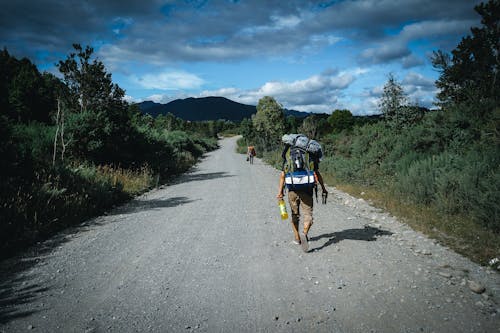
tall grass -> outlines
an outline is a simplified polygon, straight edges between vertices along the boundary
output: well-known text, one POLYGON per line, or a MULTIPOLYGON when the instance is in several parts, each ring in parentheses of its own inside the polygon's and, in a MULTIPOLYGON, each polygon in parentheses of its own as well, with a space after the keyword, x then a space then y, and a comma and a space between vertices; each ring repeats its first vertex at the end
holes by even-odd
POLYGON ((204 152, 217 148, 217 140, 213 138, 206 138, 194 133, 190 134, 180 131, 150 131, 136 137, 136 141, 131 143, 129 154, 132 162, 126 163, 127 167, 122 167, 116 164, 107 164, 99 165, 84 159, 77 160, 68 154, 64 162, 58 157, 56 165, 52 166, 52 154, 54 127, 41 124, 18 125, 12 126, 2 121, 6 135, 1 137, 3 143, 10 144, 2 149, 4 158, 1 163, 0 204, 0 257, 6 257, 17 250, 22 249, 36 241, 48 237, 56 231, 80 222, 153 187, 168 180, 171 176, 185 171, 193 165, 204 152))
POLYGON ((146 167, 135 171, 107 166, 97 166, 81 164, 77 166, 63 166, 36 171, 29 182, 18 182, 11 192, 1 192, 0 223, 0 242, 2 246, 2 257, 17 249, 22 248, 37 240, 45 237, 58 230, 100 213, 114 205, 120 203, 149 188, 154 184, 154 178, 151 170, 146 167))

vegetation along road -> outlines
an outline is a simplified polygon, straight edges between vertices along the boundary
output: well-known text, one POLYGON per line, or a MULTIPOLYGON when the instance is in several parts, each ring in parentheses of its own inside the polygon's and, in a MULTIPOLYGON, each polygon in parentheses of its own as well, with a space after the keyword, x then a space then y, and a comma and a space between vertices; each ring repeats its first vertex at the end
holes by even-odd
POLYGON ((135 200, 37 246, 24 254, 1 264, 0 309, 0 332, 257 332, 500 332, 500 274, 477 265, 413 231, 386 213, 331 187, 328 205, 315 204, 315 223, 310 231, 311 253, 303 253, 300 246, 292 243, 293 237, 289 223, 280 220, 275 197, 279 172, 257 160, 250 166, 243 156, 235 153, 235 138, 228 138, 221 141, 221 149, 208 154, 197 167, 171 184, 142 195, 135 200))

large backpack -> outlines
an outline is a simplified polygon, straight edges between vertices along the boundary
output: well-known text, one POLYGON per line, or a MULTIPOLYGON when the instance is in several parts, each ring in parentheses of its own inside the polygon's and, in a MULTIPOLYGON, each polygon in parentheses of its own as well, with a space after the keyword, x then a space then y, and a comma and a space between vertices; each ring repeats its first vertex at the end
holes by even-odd
POLYGON ((316 140, 311 140, 304 135, 300 134, 286 134, 282 137, 282 141, 285 145, 285 148, 282 154, 283 160, 283 169, 285 173, 285 184, 289 190, 312 190, 316 185, 316 179, 314 171, 314 162, 318 163, 322 155, 321 145, 316 140))

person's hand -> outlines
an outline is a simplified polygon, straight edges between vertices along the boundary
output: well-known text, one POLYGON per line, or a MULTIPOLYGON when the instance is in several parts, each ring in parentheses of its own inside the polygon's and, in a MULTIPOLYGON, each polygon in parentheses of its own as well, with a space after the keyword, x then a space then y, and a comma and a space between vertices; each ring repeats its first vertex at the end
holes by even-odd
POLYGON ((322 204, 326 204, 328 195, 328 192, 325 190, 323 190, 322 195, 322 204))
POLYGON ((284 196, 282 192, 278 193, 279 194, 275 197, 278 199, 283 199, 284 196))

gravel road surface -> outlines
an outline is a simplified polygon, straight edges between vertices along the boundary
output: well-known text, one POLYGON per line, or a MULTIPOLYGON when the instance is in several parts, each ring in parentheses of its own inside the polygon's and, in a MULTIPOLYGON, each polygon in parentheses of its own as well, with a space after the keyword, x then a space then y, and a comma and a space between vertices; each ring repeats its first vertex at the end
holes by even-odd
POLYGON ((407 227, 388 214, 331 187, 328 205, 315 204, 315 222, 310 232, 310 253, 303 253, 300 246, 292 243, 293 236, 289 222, 280 220, 276 198, 279 173, 258 159, 251 165, 235 152, 236 137, 221 140, 221 148, 207 155, 194 169, 171 184, 149 192, 126 204, 36 246, 20 256, 0 263, 0 332, 345 332, 500 332, 500 273, 479 266, 407 227))

